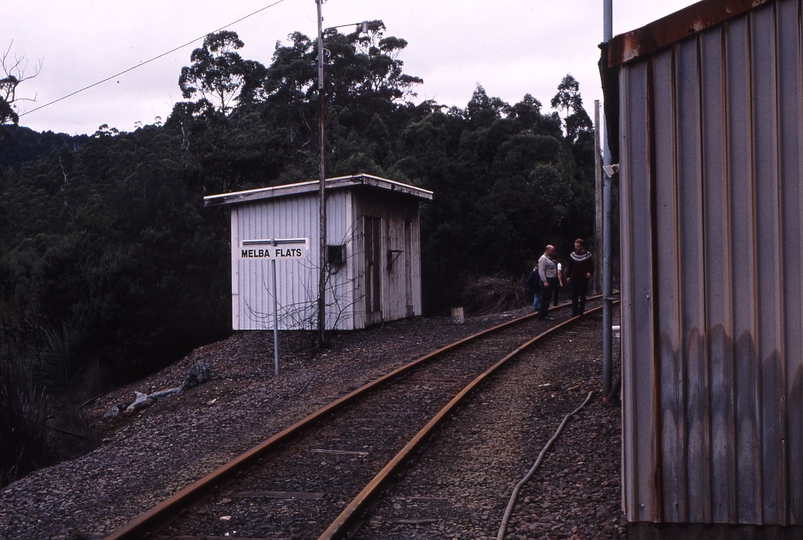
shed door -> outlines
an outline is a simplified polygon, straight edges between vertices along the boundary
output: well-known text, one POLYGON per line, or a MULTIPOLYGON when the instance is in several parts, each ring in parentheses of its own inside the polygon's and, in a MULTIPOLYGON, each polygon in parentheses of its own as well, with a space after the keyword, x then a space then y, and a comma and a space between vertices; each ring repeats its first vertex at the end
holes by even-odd
POLYGON ((381 251, 381 218, 364 216, 364 223, 365 281, 366 325, 377 324, 382 321, 381 302, 381 277, 380 273, 381 251))

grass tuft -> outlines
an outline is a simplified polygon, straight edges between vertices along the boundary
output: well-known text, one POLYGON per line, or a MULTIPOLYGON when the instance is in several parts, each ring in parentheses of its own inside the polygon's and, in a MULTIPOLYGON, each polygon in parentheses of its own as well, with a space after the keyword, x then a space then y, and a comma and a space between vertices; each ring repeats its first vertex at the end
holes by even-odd
POLYGON ((0 362, 0 412, 0 461, 0 488, 5 485, 49 463, 51 455, 48 443, 48 430, 46 423, 50 413, 49 400, 42 387, 36 384, 27 366, 18 359, 3 358, 0 362))

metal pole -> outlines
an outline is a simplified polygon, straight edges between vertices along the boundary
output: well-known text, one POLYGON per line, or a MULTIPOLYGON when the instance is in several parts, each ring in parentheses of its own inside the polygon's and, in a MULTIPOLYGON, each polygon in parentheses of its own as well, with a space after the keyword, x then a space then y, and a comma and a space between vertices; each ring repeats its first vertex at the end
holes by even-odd
POLYGON ((612 307, 613 303, 612 288, 612 199, 612 178, 606 174, 603 183, 603 212, 604 216, 603 241, 604 248, 603 257, 603 281, 602 285, 603 303, 602 343, 603 347, 603 364, 602 368, 603 388, 603 397, 607 399, 611 392, 612 384, 612 307))
MULTIPOLYGON (((603 207, 602 196, 602 165, 600 149, 601 139, 600 108, 600 100, 594 100, 594 124, 595 128, 594 133, 595 163, 595 226, 594 249, 598 257, 602 252, 603 207)), ((593 290, 595 294, 601 293, 601 278, 602 272, 598 271, 594 273, 593 286, 593 290)))
MULTIPOLYGON (((605 173, 603 180, 603 279, 602 287, 603 301, 602 341, 603 351, 602 377, 603 381, 603 400, 607 401, 612 389, 612 272, 612 199, 611 177, 605 173)), ((604 41, 609 42, 612 38, 612 0, 604 0, 604 41)), ((605 129, 604 146, 604 165, 611 165, 611 157, 609 146, 607 129, 605 129)))
POLYGON ((276 265, 276 260, 275 257, 271 259, 272 267, 273 294, 274 328, 273 336, 274 338, 274 351, 275 375, 278 377, 280 373, 279 360, 278 333, 278 303, 277 298, 276 265))
POLYGON ((324 132, 325 122, 324 66, 322 12, 322 4, 324 0, 316 0, 318 20, 318 93, 319 101, 318 120, 319 142, 319 202, 320 220, 319 253, 318 313, 317 322, 319 343, 323 343, 325 336, 325 298, 326 266, 325 262, 326 254, 326 215, 325 192, 325 136, 324 132))

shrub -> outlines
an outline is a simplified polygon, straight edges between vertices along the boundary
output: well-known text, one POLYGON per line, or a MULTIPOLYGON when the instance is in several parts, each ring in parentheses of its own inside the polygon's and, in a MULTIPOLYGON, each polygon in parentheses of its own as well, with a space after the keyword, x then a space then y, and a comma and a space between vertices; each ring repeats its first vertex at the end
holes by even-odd
POLYGON ((59 391, 66 390, 74 386, 78 381, 82 371, 76 343, 78 343, 77 335, 73 326, 69 324, 64 324, 61 329, 47 328, 43 331, 41 347, 36 365, 37 376, 49 391, 59 391))
POLYGON ((88 452, 98 446, 98 440, 76 403, 81 401, 87 392, 97 393, 102 387, 103 373, 95 366, 85 371, 81 383, 69 391, 54 392, 53 387, 75 380, 79 375, 68 326, 60 332, 46 332, 46 337, 38 342, 32 337, 41 333, 35 323, 29 320, 12 322, 0 318, 0 488, 38 469, 88 452))
POLYGON ((532 295, 524 284, 524 278, 515 279, 494 277, 483 277, 466 282, 461 295, 465 312, 476 315, 480 314, 497 313, 518 309, 529 305, 532 299, 532 295))
POLYGON ((8 354, 0 358, 0 436, 0 487, 4 486, 18 478, 49 463, 51 454, 48 448, 48 431, 46 423, 50 410, 49 401, 42 387, 36 384, 29 370, 22 360, 8 354))

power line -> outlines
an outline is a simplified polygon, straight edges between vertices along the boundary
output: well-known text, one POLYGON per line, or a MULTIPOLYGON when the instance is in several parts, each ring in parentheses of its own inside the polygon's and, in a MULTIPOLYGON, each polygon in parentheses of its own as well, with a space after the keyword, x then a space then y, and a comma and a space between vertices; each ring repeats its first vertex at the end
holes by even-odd
POLYGON ((286 0, 277 0, 271 4, 240 18, 217 29, 207 33, 188 42, 140 63, 134 66, 70 93, 64 96, 27 111, 20 113, 19 116, 24 116, 66 99, 87 90, 111 80, 177 51, 205 38, 207 35, 218 32, 236 24, 259 13, 277 5, 286 0))

